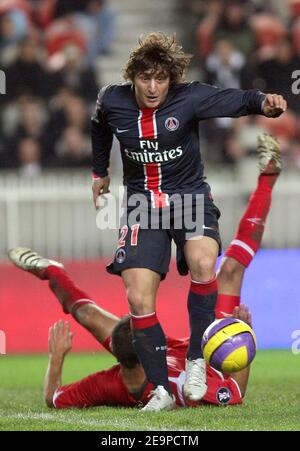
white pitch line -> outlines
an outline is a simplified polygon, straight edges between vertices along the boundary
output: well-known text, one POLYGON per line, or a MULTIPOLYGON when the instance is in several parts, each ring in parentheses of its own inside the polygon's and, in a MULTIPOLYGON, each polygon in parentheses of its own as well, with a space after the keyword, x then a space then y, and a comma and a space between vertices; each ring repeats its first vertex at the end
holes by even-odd
MULTIPOLYGON (((114 422, 108 423, 103 421, 91 420, 84 420, 76 417, 72 419, 63 418, 59 415, 49 414, 51 413, 36 413, 28 414, 24 413, 12 414, 4 414, 6 413, 0 410, 0 419, 23 420, 34 420, 53 421, 57 421, 64 424, 79 424, 85 426, 100 426, 109 428, 113 427, 122 428, 127 428, 130 432, 132 429, 132 422, 114 422)), ((168 430, 177 431, 185 431, 191 429, 186 429, 182 428, 178 429, 154 428, 144 427, 140 430, 157 431, 170 431, 168 430)))
POLYGON ((32 420, 55 421, 66 424, 80 424, 86 426, 105 426, 109 427, 113 426, 120 427, 130 427, 130 423, 121 423, 117 422, 113 423, 109 423, 101 421, 93 420, 84 420, 76 417, 72 419, 61 418, 63 417, 56 415, 44 413, 38 414, 27 414, 20 413, 16 414, 0 415, 0 419, 9 419, 32 420))

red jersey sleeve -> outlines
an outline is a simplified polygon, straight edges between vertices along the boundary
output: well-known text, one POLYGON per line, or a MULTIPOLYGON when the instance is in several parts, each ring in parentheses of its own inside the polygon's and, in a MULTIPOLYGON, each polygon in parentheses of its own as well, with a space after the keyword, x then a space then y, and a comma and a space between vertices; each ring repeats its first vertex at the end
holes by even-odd
POLYGON ((96 373, 86 377, 74 383, 63 386, 56 390, 53 397, 53 406, 58 409, 75 407, 80 408, 85 408, 100 405, 112 405, 117 401, 116 397, 120 394, 120 386, 119 365, 116 365, 109 370, 96 373))

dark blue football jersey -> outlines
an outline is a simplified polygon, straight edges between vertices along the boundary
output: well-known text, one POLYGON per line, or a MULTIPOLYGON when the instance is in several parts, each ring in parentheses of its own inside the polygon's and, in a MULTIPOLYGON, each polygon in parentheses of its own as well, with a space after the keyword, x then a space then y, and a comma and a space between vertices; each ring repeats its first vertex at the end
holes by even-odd
POLYGON ((99 92, 95 113, 92 118, 92 127, 93 171, 96 176, 105 177, 108 173, 109 161, 113 135, 119 140, 123 166, 123 181, 129 193, 143 193, 150 197, 153 207, 162 207, 168 205, 169 196, 176 193, 182 194, 200 192, 204 185, 203 168, 199 146, 199 121, 211 118, 224 117, 238 117, 251 114, 261 114, 264 94, 256 90, 223 89, 197 82, 178 84, 170 88, 165 102, 157 109, 140 109, 136 101, 133 84, 113 85, 104 88, 99 92))

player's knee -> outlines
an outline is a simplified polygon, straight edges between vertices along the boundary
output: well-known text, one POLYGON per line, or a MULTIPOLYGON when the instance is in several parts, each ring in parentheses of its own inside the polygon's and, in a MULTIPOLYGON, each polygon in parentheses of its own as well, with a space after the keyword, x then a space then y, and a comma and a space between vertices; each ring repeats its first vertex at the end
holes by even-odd
POLYGON ((201 257, 194 260, 191 270, 192 279, 203 282, 206 282, 210 280, 214 276, 215 272, 215 258, 209 255, 204 255, 206 256, 201 256, 201 257))
POLYGON ((127 288, 127 295, 128 301, 130 308, 131 313, 135 315, 143 315, 148 314, 153 312, 153 302, 150 296, 146 294, 139 290, 133 288, 129 288, 128 290, 127 288))
POLYGON ((218 280, 222 279, 226 281, 231 282, 240 277, 244 270, 244 268, 239 262, 234 259, 230 258, 227 258, 222 265, 219 272, 218 276, 218 280))
POLYGON ((76 310, 75 314, 76 318, 81 325, 88 327, 94 320, 95 315, 94 306, 89 304, 81 306, 79 309, 76 310))

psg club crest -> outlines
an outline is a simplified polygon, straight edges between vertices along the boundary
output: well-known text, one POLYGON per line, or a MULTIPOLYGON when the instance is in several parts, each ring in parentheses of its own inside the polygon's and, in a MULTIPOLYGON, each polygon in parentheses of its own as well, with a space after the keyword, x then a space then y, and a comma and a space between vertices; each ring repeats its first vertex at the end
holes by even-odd
POLYGON ((170 117, 166 119, 165 124, 166 129, 172 132, 177 130, 179 126, 179 122, 177 118, 173 117, 170 117))
POLYGON ((121 264, 122 263, 124 262, 126 258, 126 254, 125 250, 121 248, 116 251, 116 259, 117 263, 121 264))

